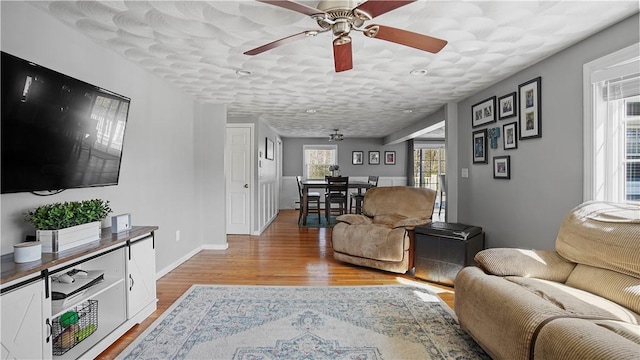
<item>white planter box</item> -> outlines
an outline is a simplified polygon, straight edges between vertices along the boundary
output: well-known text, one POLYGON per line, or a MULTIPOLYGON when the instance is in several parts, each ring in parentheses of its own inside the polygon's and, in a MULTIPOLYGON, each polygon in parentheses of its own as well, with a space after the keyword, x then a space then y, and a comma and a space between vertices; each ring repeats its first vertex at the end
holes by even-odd
POLYGON ((100 221, 94 222, 57 230, 36 230, 36 239, 42 243, 42 252, 47 253, 53 253, 58 252, 99 240, 101 234, 100 221))

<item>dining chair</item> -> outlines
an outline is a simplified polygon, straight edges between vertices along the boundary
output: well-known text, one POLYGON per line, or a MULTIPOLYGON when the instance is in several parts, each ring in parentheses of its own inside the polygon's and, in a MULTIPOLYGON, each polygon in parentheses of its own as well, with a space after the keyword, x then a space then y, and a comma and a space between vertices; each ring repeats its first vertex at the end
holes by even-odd
POLYGON ((336 177, 328 176, 326 177, 327 185, 325 195, 325 216, 328 224, 329 223, 331 214, 333 210, 333 204, 339 204, 337 209, 340 215, 346 213, 348 209, 347 205, 348 197, 348 184, 349 178, 340 176, 336 177))
MULTIPOLYGON (((350 212, 359 214, 362 210, 362 204, 364 197, 364 192, 359 191, 356 193, 351 193, 350 198, 351 196, 350 207, 350 212), (355 212, 353 211, 355 206, 355 212)), ((379 176, 369 176, 368 181, 370 188, 377 187, 379 176)))
MULTIPOLYGON (((304 188, 302 184, 302 176, 296 176, 297 183, 299 192, 299 200, 300 208, 298 222, 299 223, 306 208, 306 214, 313 213, 318 213, 318 223, 321 224, 321 219, 320 192, 307 192, 307 202, 303 204, 304 200, 304 188), (315 207, 309 206, 311 205, 315 205, 315 207)), ((303 225, 306 225, 306 216, 303 220, 303 225)))

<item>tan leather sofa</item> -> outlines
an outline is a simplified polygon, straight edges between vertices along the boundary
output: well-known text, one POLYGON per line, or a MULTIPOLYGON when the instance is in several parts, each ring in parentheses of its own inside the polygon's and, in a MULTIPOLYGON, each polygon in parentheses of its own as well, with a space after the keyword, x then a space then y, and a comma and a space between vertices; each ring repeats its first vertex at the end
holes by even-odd
POLYGON ((429 189, 417 188, 402 186, 372 188, 366 191, 362 207, 362 214, 348 214, 337 216, 337 223, 332 230, 332 242, 334 258, 341 261, 358 265, 399 273, 404 273, 413 267, 413 256, 414 242, 413 231, 416 225, 422 225, 431 222, 436 192, 429 189))
POLYGON ((478 267, 466 267, 459 272, 455 281, 455 310, 460 324, 486 351, 494 359, 560 359, 639 360, 640 354, 640 206, 595 202, 587 202, 573 209, 565 218, 558 233, 555 251, 527 250, 511 248, 495 248, 481 251, 475 257, 478 267))

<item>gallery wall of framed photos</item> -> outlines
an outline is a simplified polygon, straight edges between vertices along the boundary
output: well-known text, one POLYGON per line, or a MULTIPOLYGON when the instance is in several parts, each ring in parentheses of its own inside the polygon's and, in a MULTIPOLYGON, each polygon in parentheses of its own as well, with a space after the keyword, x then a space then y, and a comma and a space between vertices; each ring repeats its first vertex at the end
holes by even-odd
POLYGON ((515 159, 505 153, 518 149, 518 142, 542 137, 542 118, 541 113, 542 109, 541 100, 542 85, 541 77, 537 77, 518 85, 518 90, 499 96, 492 96, 471 106, 472 146, 472 164, 477 165, 492 163, 493 169, 493 179, 511 179, 511 169, 515 159), (497 152, 489 162, 490 152, 497 152))

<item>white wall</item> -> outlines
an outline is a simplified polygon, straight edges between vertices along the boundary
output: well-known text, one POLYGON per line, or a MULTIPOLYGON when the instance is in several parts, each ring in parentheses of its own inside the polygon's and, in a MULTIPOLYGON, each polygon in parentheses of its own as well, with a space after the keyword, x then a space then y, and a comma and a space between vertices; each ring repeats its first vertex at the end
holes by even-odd
POLYGON ((223 169, 224 124, 226 115, 217 107, 198 110, 193 98, 161 79, 119 56, 97 45, 85 37, 25 2, 2 2, 1 7, 1 50, 132 98, 126 131, 120 181, 118 186, 68 190, 54 196, 40 197, 27 193, 1 195, 1 254, 11 253, 13 245, 24 240, 25 236, 35 231, 21 219, 23 211, 51 202, 101 198, 110 201, 115 214, 131 212, 134 225, 157 225, 157 269, 163 269, 203 245, 200 216, 203 185, 215 189, 206 194, 219 208, 208 211, 205 224, 214 224, 216 228, 207 230, 206 243, 225 244, 224 223, 224 180, 199 171, 196 160, 207 159, 210 165, 223 169), (220 144, 213 149, 195 147, 194 124, 196 110, 205 118, 213 121, 206 142, 220 144), (181 242, 175 242, 175 232, 181 230, 181 242), (208 151, 204 156, 199 156, 198 151, 208 151), (218 225, 218 219, 222 219, 222 225, 218 225))
POLYGON ((226 239, 226 178, 224 168, 225 145, 226 139, 226 106, 211 104, 197 104, 196 108, 195 125, 196 133, 195 138, 196 150, 195 154, 196 162, 195 174, 196 178, 194 195, 197 199, 195 208, 188 212, 199 219, 197 226, 201 236, 203 247, 210 249, 226 249, 228 245, 226 239))
MULTIPOLYGON (((459 167, 457 171, 459 189, 458 198, 458 218, 460 222, 483 227, 486 232, 486 241, 488 247, 515 247, 553 249, 560 225, 567 212, 582 201, 583 154, 582 71, 583 64, 639 41, 639 16, 637 14, 470 97, 459 103, 458 112, 459 167), (520 140, 516 150, 503 150, 501 137, 498 149, 488 149, 489 164, 472 164, 471 149, 472 131, 480 128, 471 128, 471 106, 491 96, 501 96, 518 90, 518 85, 539 76, 541 77, 542 137, 537 139, 520 140), (492 158, 499 155, 511 155, 511 180, 492 179, 492 158), (469 168, 469 178, 460 178, 460 168, 469 168)), ((510 118, 481 128, 490 128, 512 122, 516 118, 510 118)))

